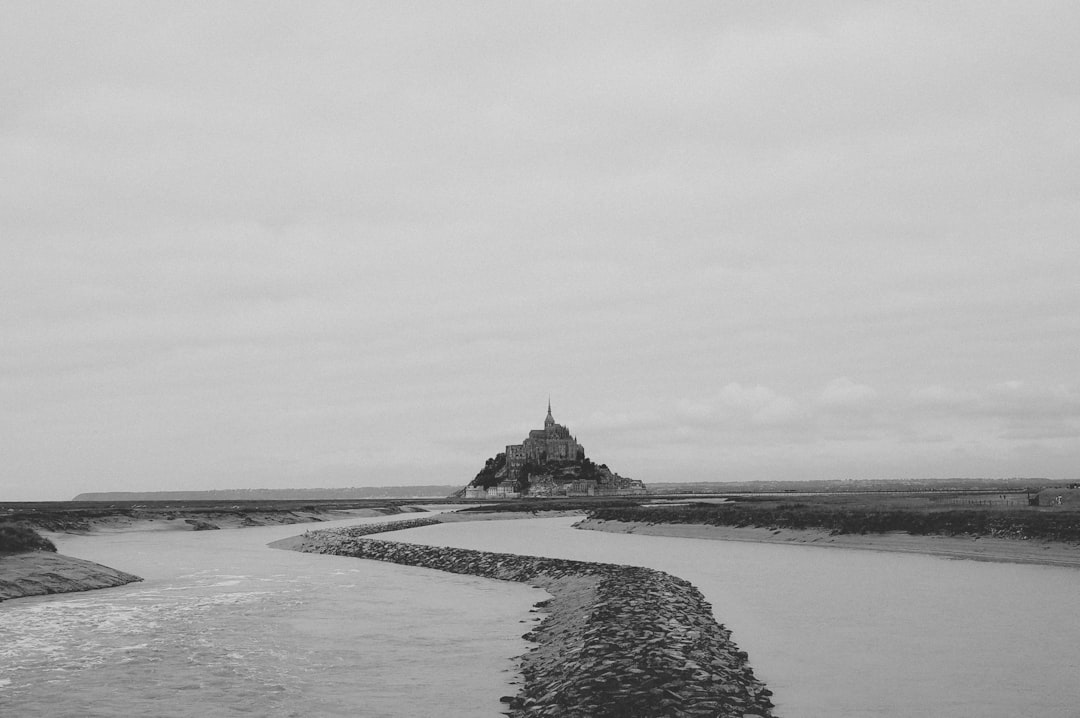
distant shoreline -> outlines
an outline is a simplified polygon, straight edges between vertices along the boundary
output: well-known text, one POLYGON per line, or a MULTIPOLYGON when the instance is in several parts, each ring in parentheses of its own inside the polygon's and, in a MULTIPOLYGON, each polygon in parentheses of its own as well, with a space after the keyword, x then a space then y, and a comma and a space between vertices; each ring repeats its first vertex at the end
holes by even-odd
POLYGON ((1080 569, 1080 545, 1061 542, 983 537, 916 535, 897 532, 878 534, 832 534, 828 531, 815 529, 775 529, 763 527, 740 527, 697 524, 668 524, 585 519, 574 526, 579 529, 610 532, 723 541, 736 541, 921 554, 956 559, 996 562, 1033 564, 1080 569))

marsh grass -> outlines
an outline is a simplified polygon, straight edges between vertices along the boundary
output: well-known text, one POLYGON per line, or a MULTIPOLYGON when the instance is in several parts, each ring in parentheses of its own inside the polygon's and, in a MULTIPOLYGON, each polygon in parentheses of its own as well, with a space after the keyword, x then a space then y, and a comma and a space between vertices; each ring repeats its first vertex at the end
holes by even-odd
POLYGON ((40 535, 31 527, 16 523, 0 523, 0 553, 10 553, 40 550, 56 552, 56 547, 50 540, 40 535))
POLYGON ((721 526, 827 530, 835 534, 859 534, 905 532, 913 535, 976 536, 1080 542, 1080 511, 1050 512, 1016 508, 959 508, 925 505, 876 505, 834 504, 823 502, 737 502, 719 505, 690 504, 655 507, 600 508, 589 512, 591 518, 612 521, 630 521, 663 524, 700 524, 721 526))

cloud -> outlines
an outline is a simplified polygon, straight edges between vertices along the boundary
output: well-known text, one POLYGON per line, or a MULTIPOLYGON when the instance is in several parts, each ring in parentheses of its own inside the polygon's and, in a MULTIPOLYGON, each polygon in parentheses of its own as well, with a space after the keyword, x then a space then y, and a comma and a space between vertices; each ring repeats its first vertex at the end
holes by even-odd
POLYGON ((764 426, 788 424, 801 417, 800 407, 794 399, 779 394, 770 388, 759 385, 745 385, 734 381, 724 386, 713 396, 679 400, 673 409, 679 420, 695 425, 715 425, 734 426, 747 423, 764 426))
POLYGON ((910 393, 910 399, 916 406, 931 407, 959 407, 972 404, 979 397, 976 393, 942 385, 931 385, 913 388, 910 393))
POLYGON ((846 377, 840 377, 829 382, 818 396, 818 404, 831 409, 844 409, 848 410, 870 404, 878 397, 878 392, 870 386, 856 383, 846 377))
POLYGON ((801 417, 799 404, 790 397, 779 395, 773 390, 763 386, 744 387, 738 383, 732 383, 725 386, 720 392, 719 399, 724 406, 743 411, 748 414, 749 420, 755 424, 768 426, 789 424, 801 417))
POLYGON ((607 412, 592 412, 581 424, 582 430, 606 434, 616 432, 652 430, 663 424, 663 419, 653 411, 644 411, 611 413, 607 412))
POLYGON ((379 467, 473 476, 479 462, 535 424, 547 396, 586 446, 618 470, 623 456, 646 481, 676 465, 686 475, 822 476, 853 471, 950 473, 1073 470, 1078 401, 1071 357, 1080 355, 1076 242, 1078 141, 1076 7, 1062 3, 1038 12, 966 2, 931 7, 690 3, 677 8, 614 4, 315 5, 152 9, 105 1, 91 6, 38 3, 10 8, 0 29, 0 92, 0 216, 0 419, 7 465, 29 489, 58 498, 118 481, 178 489, 192 481, 260 483, 318 475, 319 467, 357 465, 357 481, 383 482, 379 467))

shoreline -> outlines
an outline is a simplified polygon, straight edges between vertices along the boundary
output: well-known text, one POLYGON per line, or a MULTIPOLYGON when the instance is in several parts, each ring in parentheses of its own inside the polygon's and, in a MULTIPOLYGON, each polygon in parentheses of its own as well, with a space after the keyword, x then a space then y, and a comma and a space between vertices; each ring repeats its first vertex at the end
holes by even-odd
POLYGON ((629 522, 586 519, 574 525, 578 529, 668 537, 781 544, 930 555, 948 559, 1031 564, 1080 569, 1080 546, 1069 543, 987 537, 918 535, 897 532, 884 534, 832 534, 826 530, 810 529, 780 529, 764 527, 741 527, 700 524, 629 522))

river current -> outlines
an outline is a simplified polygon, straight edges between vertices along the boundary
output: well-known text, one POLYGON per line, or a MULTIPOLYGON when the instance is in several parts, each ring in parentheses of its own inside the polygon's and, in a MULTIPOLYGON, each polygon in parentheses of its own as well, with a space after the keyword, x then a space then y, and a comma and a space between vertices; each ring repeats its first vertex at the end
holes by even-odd
MULTIPOLYGON (((380 563, 267 549, 265 543, 311 529, 353 522, 202 532, 137 532, 58 538, 60 551, 142 575, 146 582, 95 592, 23 599, 0 604, 0 716, 498 716, 497 696, 516 692, 510 658, 527 650, 522 635, 530 606, 546 594, 527 586, 380 563)), ((571 518, 446 524, 394 533, 388 539, 555 557, 651 566, 688 579, 702 590, 774 694, 778 715, 785 718, 1076 717, 1080 703, 1080 623, 1074 618, 1080 571, 1050 567, 953 561, 934 557, 812 547, 713 541, 577 531, 571 518)))
POLYGON ((100 591, 21 599, 0 603, 0 717, 174 716, 178 718, 220 716, 451 716, 465 718, 500 715, 499 696, 516 693, 511 659, 528 649, 523 638, 532 605, 548 594, 524 585, 354 559, 269 549, 266 543, 317 528, 380 520, 362 520, 201 532, 152 531, 53 537, 62 553, 103 563, 145 577, 145 582, 100 591))

